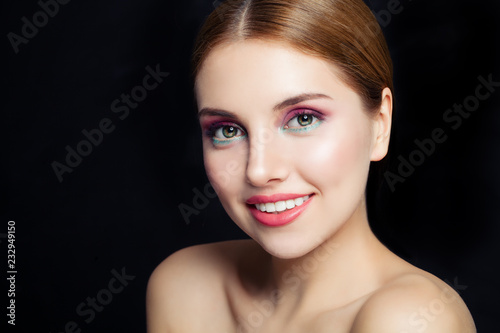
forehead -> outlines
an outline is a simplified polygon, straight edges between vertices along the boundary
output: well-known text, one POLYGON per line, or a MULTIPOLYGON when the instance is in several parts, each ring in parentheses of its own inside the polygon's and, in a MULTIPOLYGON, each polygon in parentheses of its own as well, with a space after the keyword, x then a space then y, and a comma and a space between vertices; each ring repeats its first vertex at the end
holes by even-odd
POLYGON ((206 107, 222 107, 232 110, 237 110, 249 105, 266 107, 290 96, 306 93, 324 94, 332 97, 356 94, 341 81, 334 65, 318 57, 307 55, 286 44, 277 42, 256 40, 245 40, 217 46, 213 49, 205 60, 196 78, 195 90, 199 108, 206 107))

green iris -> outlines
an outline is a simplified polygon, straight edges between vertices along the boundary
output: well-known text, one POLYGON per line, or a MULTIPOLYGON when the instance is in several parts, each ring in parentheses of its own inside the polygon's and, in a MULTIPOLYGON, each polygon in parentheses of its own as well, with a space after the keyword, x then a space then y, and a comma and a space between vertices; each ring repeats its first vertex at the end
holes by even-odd
POLYGON ((224 126, 222 130, 222 133, 225 138, 232 138, 236 135, 237 131, 237 129, 235 127, 231 126, 224 126))
POLYGON ((306 126, 311 124, 313 120, 313 118, 312 116, 307 114, 302 114, 304 115, 299 115, 297 118, 297 122, 302 126, 306 126))

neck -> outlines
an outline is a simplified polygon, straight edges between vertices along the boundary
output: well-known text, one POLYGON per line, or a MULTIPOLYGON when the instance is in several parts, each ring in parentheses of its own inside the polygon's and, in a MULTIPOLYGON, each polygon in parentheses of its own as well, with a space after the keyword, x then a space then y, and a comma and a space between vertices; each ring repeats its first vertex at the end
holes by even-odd
POLYGON ((378 283, 376 276, 375 263, 386 249, 376 238, 369 226, 364 203, 362 203, 348 221, 332 236, 311 252, 299 258, 289 259, 281 259, 273 257, 271 261, 271 271, 274 288, 280 291, 283 299, 287 299, 296 306, 302 305, 308 308, 316 306, 323 299, 333 306, 340 307, 368 294, 376 288, 378 283), (350 289, 349 286, 357 286, 350 289))

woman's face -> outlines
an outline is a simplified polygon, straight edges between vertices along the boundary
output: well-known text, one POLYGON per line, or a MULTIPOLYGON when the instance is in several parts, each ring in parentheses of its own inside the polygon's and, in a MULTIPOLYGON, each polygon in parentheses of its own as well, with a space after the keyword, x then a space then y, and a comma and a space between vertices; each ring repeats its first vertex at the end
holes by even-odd
POLYGON ((381 133, 388 130, 387 121, 378 116, 369 116, 363 109, 359 96, 339 79, 333 66, 322 59, 304 54, 284 44, 251 40, 217 46, 211 51, 197 77, 196 92, 203 137, 204 162, 209 179, 226 211, 235 223, 272 255, 282 258, 298 257, 311 251, 349 222, 356 211, 364 211, 364 194, 370 161, 381 159, 386 153, 388 139, 381 133))

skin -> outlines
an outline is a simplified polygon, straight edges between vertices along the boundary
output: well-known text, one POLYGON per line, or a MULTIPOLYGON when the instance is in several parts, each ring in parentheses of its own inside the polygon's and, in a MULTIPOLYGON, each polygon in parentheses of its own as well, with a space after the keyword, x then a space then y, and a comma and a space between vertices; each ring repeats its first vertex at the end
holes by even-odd
POLYGON ((388 88, 383 90, 381 107, 373 114, 367 114, 357 93, 340 80, 335 67, 324 60, 304 54, 286 45, 268 41, 247 40, 216 46, 205 61, 196 81, 196 92, 203 135, 204 160, 208 176, 228 214, 252 239, 200 245, 181 250, 170 256, 155 270, 149 282, 147 300, 149 332, 347 332, 355 333, 450 332, 476 332, 468 309, 455 291, 436 277, 409 264, 392 253, 377 239, 369 228, 364 195, 370 161, 381 160, 387 154, 392 112, 392 94, 388 88), (311 195, 309 206, 293 223, 278 227, 265 226, 253 219, 246 202, 251 196, 292 193, 311 195), (311 124, 297 121, 296 110, 314 115, 311 124), (233 130, 231 139, 223 135, 231 126, 233 130), (297 103, 297 96, 305 97, 297 103))

